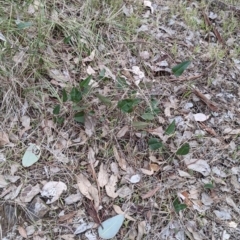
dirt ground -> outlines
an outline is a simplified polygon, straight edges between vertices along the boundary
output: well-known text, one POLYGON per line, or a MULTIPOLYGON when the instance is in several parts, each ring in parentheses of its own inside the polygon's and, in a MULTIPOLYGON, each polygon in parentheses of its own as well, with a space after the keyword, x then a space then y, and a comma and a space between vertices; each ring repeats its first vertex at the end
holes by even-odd
POLYGON ((0 3, 0 114, 0 239, 9 240, 31 239, 36 240, 63 239, 67 240, 80 239, 109 239, 99 229, 110 219, 112 239, 137 240, 203 240, 208 239, 217 240, 240 239, 240 203, 239 199, 240 187, 240 37, 240 3, 236 0, 153 0, 149 1, 135 0, 119 1, 99 0, 59 0, 49 1, 32 0, 10 1, 0 3), (113 230, 118 224, 120 229, 113 230), (121 219, 124 214, 122 226, 121 219))

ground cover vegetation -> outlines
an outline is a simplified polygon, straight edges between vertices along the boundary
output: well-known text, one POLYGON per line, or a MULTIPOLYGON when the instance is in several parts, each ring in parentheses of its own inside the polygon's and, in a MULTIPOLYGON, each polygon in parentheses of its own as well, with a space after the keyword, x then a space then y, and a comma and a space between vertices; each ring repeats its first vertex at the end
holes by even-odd
POLYGON ((67 239, 130 239, 160 239, 196 240, 203 239, 240 239, 239 216, 240 168, 239 164, 240 102, 240 6, 237 0, 154 0, 150 1, 134 0, 125 1, 95 0, 65 0, 41 1, 37 0, 13 1, 1 1, 0 10, 0 167, 0 239, 67 239))

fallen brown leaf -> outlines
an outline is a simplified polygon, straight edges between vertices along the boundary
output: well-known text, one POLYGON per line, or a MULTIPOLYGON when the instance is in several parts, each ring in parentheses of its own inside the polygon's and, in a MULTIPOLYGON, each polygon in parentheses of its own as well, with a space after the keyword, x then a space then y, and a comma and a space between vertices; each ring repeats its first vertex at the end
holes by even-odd
POLYGON ((142 199, 145 199, 151 197, 159 190, 160 190, 160 186, 157 186, 157 187, 153 189, 146 193, 147 194, 142 195, 142 199))
POLYGON ((60 217, 59 217, 58 221, 61 222, 67 221, 68 220, 72 218, 73 218, 73 216, 78 212, 74 211, 72 212, 71 212, 67 214, 60 217))
POLYGON ((208 99, 207 98, 206 96, 199 91, 195 89, 192 89, 192 92, 200 98, 212 111, 218 111, 218 107, 216 103, 213 102, 208 99))
POLYGON ((219 42, 223 45, 225 45, 224 41, 221 36, 217 29, 213 26, 206 13, 204 11, 203 14, 205 21, 206 25, 207 25, 211 28, 219 42))
POLYGON ((98 175, 98 183, 100 187, 104 187, 108 182, 108 174, 106 168, 106 167, 103 163, 100 165, 100 169, 98 175))
POLYGON ((106 186, 105 185, 106 192, 109 197, 116 198, 118 195, 119 194, 115 192, 115 187, 118 179, 117 176, 113 175, 112 175, 109 180, 106 186))
POLYGON ((120 157, 117 149, 114 145, 113 147, 114 157, 115 157, 120 167, 121 167, 125 172, 127 168, 127 164, 125 159, 120 157))
POLYGON ((84 208, 85 207, 87 212, 89 216, 91 216, 95 223, 100 224, 101 226, 101 222, 98 214, 92 202, 89 203, 89 202, 86 204, 84 204, 84 208))
POLYGON ((18 230, 20 235, 24 238, 29 238, 27 236, 27 232, 26 231, 23 227, 19 226, 18 225, 18 230))
POLYGON ((0 146, 3 146, 9 143, 10 142, 8 136, 5 132, 1 131, 0 132, 0 146))

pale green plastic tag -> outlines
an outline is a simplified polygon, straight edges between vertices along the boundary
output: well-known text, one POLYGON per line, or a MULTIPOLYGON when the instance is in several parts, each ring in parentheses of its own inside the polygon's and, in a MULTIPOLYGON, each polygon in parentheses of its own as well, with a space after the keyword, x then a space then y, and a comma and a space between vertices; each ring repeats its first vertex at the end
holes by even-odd
POLYGON ((38 161, 40 157, 41 153, 40 147, 35 144, 30 144, 30 145, 27 149, 22 159, 22 164, 24 167, 28 167, 32 165, 38 161))
POLYGON ((102 222, 102 226, 99 226, 98 231, 100 237, 104 239, 110 239, 114 237, 118 232, 122 225, 124 220, 124 215, 120 214, 122 215, 117 215, 102 222))

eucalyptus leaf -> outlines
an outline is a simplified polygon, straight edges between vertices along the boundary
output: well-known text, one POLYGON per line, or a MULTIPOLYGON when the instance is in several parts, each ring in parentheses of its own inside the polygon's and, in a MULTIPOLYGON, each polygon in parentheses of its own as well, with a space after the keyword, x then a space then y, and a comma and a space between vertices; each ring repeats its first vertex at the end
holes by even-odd
POLYGON ((165 134, 170 135, 174 133, 175 131, 175 120, 173 120, 173 121, 168 127, 165 132, 165 134))
POLYGON ((190 145, 187 143, 183 144, 177 151, 176 154, 179 155, 185 155, 189 153, 190 149, 190 145))
POLYGON ((182 74, 187 68, 190 64, 192 62, 188 61, 185 61, 173 67, 172 70, 173 74, 178 77, 182 75, 182 74))
POLYGON ((98 230, 99 236, 103 239, 111 239, 116 236, 116 235, 121 227, 124 221, 124 215, 120 214, 122 215, 117 215, 113 217, 106 220, 100 224, 103 226, 99 226, 98 230))
POLYGON ((40 157, 41 153, 40 147, 35 144, 30 144, 30 145, 26 150, 23 156, 22 160, 22 164, 24 167, 28 167, 32 165, 38 161, 40 157))

